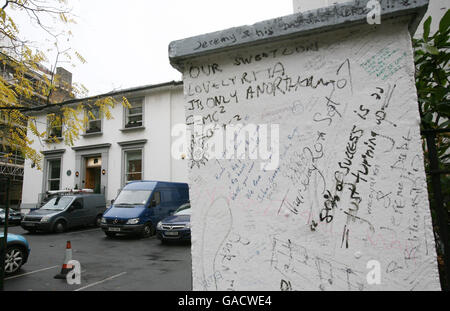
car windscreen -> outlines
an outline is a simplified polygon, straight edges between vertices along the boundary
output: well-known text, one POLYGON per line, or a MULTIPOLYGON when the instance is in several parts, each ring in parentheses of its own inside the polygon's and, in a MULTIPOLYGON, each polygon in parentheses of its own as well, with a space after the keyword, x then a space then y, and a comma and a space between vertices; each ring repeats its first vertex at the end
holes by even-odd
POLYGON ((176 213, 180 212, 181 211, 186 209, 190 209, 191 208, 190 203, 186 203, 188 204, 184 204, 179 207, 175 212, 176 213))
POLYGON ((43 206, 42 205, 41 209, 46 210, 63 210, 72 202, 73 198, 74 197, 56 197, 54 198, 53 198, 49 201, 43 206))
POLYGON ((177 216, 184 215, 191 215, 191 210, 189 207, 188 209, 184 209, 175 213, 173 214, 177 216))
POLYGON ((145 205, 150 196, 152 192, 152 190, 122 190, 114 202, 114 206, 117 207, 131 207, 131 208, 136 205, 145 205))

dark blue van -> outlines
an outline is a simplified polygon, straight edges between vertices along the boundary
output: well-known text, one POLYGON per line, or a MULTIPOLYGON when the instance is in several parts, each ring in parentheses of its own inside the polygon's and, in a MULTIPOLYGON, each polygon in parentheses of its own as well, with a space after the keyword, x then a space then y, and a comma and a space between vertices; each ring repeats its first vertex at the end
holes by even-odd
POLYGON ((183 204, 189 202, 189 191, 187 183, 181 183, 154 181, 135 181, 127 184, 112 203, 110 208, 106 210, 101 221, 101 228, 108 237, 113 237, 117 234, 137 234, 143 237, 147 237, 155 234, 157 222, 170 215, 175 211, 183 204))

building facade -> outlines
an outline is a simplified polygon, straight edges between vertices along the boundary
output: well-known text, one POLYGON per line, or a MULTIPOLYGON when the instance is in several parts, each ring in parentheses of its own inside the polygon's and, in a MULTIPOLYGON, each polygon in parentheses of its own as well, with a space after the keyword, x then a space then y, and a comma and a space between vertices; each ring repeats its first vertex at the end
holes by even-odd
MULTIPOLYGON (((10 132, 11 126, 16 133, 18 128, 26 129, 25 124, 11 123, 8 110, 2 110, 0 113, 0 208, 8 205, 14 209, 19 209, 21 200, 24 174, 24 165, 25 161, 21 151, 10 142, 10 132)), ((59 102, 70 99, 72 90, 72 73, 61 67, 57 67, 55 74, 55 88, 48 98, 38 91, 34 92, 30 98, 22 97, 18 97, 17 104, 32 108, 50 103, 59 102)), ((8 55, 2 50, 0 53, 0 81, 13 90, 18 87, 18 72, 16 68, 19 63, 12 57, 8 55)), ((33 85, 34 90, 38 90, 42 89, 39 85, 51 80, 52 72, 48 69, 39 65, 37 68, 28 70, 23 75, 22 79, 33 85)))
MULTIPOLYGON (((169 82, 164 84, 146 86, 109 93, 103 96, 126 97, 130 103, 131 108, 119 104, 109 110, 113 118, 108 120, 97 109, 89 110, 96 117, 91 119, 84 133, 71 146, 62 141, 57 142, 47 139, 40 139, 29 134, 34 141, 33 148, 41 150, 44 158, 41 171, 33 162, 25 161, 23 191, 21 209, 25 212, 38 206, 47 191, 71 189, 91 189, 95 192, 104 193, 107 203, 111 201, 128 181, 137 180, 155 180, 179 182, 187 182, 187 160, 173 158, 171 152, 172 140, 171 131, 174 124, 185 123, 182 82, 169 82)), ((35 113, 36 123, 40 131, 44 131, 48 124, 48 115, 56 111, 48 109, 35 113)), ((58 137, 63 137, 64 125, 60 127, 47 128, 47 132, 58 137)))

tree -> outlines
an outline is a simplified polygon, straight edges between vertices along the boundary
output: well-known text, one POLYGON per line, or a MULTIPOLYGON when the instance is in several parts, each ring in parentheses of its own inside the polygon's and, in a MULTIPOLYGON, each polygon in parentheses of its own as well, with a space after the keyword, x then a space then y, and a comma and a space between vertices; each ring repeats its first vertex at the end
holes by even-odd
MULTIPOLYGON (((97 107, 107 119, 113 118, 108 110, 116 105, 117 101, 111 97, 91 98, 85 101, 73 100, 74 104, 65 106, 64 101, 86 97, 87 89, 81 84, 66 85, 57 72, 57 68, 61 63, 73 65, 77 62, 83 64, 87 61, 76 51, 69 47, 64 47, 71 37, 70 27, 74 22, 67 0, 6 0, 0 9, 0 62, 1 66, 0 87, 0 137, 2 137, 0 151, 6 152, 6 157, 11 157, 13 152, 18 152, 25 158, 36 164, 37 168, 41 168, 42 154, 31 147, 32 141, 26 136, 29 130, 41 140, 48 138, 59 143, 58 137, 53 137, 48 129, 64 127, 63 136, 65 144, 72 145, 82 131, 87 127, 88 121, 96 117, 90 112, 83 113, 86 107, 97 107), (17 21, 27 21, 38 29, 36 36, 41 38, 46 37, 53 47, 44 51, 37 47, 43 44, 24 39, 21 35, 20 26, 17 21), (50 114, 50 125, 46 131, 39 132, 36 123, 36 119, 28 112, 50 107, 55 106, 58 112, 50 114), (52 63, 51 68, 47 69, 41 64, 52 63)), ((129 107, 126 97, 121 99, 122 104, 129 107)))
POLYGON ((419 110, 421 118, 421 130, 429 136, 424 140, 423 147, 425 154, 425 166, 428 173, 436 169, 443 173, 440 176, 441 193, 440 197, 444 210, 439 210, 434 195, 435 191, 432 180, 437 178, 437 182, 434 182, 434 187, 439 182, 439 178, 433 177, 433 173, 429 174, 427 179, 430 198, 431 212, 433 219, 435 236, 437 243, 438 259, 443 289, 449 281, 444 279, 449 275, 449 265, 448 261, 450 249, 448 242, 448 226, 442 219, 449 210, 450 194, 450 177, 448 173, 450 169, 450 94, 450 55, 449 51, 450 47, 449 37, 450 33, 450 10, 448 10, 441 20, 436 34, 430 35, 431 15, 424 23, 424 32, 422 38, 413 40, 415 52, 416 76, 416 81, 419 103, 419 110), (429 156, 430 150, 430 144, 435 144, 439 167, 433 169, 429 156), (444 263, 444 258, 447 258, 447 263, 444 263))

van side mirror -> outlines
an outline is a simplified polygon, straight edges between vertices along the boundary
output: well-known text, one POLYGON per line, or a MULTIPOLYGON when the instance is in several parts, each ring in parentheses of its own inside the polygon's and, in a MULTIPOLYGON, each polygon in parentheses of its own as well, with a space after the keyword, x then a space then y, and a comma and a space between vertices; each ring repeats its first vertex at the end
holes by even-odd
POLYGON ((112 199, 110 205, 113 205, 115 201, 116 200, 112 199))
POLYGON ((152 198, 150 204, 149 208, 150 207, 155 207, 156 206, 156 202, 155 198, 152 198))

